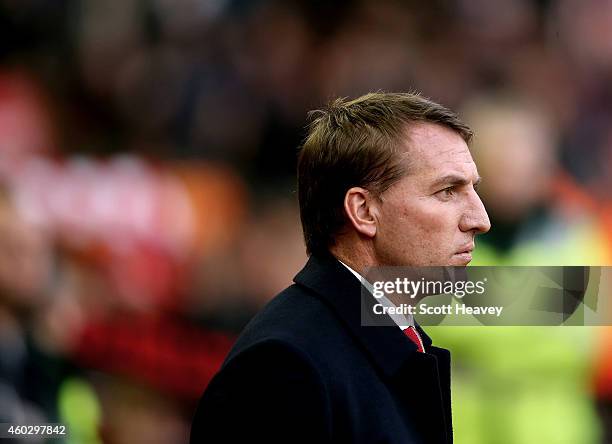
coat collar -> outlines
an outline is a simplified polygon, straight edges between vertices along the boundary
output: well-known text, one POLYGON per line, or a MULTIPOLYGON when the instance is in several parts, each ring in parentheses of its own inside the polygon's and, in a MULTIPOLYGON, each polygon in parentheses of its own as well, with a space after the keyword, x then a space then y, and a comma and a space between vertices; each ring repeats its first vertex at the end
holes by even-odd
MULTIPOLYGON (((327 255, 312 255, 303 269, 295 276, 294 280, 297 284, 308 288, 314 292, 316 296, 328 305, 342 321, 356 338, 366 349, 376 363, 387 376, 392 376, 399 371, 403 364, 417 352, 416 345, 406 339, 401 330, 394 326, 361 326, 362 285, 336 258, 329 254, 327 255)), ((417 323, 416 327, 425 345, 430 346, 432 341, 417 323)), ((372 304, 375 299, 371 297, 372 304)))

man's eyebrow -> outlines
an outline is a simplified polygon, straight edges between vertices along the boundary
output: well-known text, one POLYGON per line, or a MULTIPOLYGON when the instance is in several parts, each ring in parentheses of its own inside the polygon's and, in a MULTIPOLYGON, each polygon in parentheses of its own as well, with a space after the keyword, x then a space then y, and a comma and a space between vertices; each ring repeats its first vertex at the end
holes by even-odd
MULTIPOLYGON (((438 179, 433 183, 432 187, 436 187, 444 185, 451 186, 462 186, 470 184, 470 180, 466 179, 465 177, 454 174, 449 174, 438 179)), ((482 179, 479 175, 472 185, 476 188, 481 182, 482 179)))

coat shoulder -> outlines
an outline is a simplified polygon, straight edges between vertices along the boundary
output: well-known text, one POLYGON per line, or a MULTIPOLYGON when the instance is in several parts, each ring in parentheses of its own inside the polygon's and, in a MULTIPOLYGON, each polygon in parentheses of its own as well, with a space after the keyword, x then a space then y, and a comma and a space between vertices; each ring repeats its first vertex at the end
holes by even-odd
POLYGON ((294 284, 284 290, 267 303, 262 309, 247 325, 239 337, 226 359, 226 363, 253 346, 266 342, 274 342, 287 344, 307 355, 324 353, 334 342, 342 339, 346 334, 339 320, 328 305, 320 299, 310 290, 299 285, 294 284))

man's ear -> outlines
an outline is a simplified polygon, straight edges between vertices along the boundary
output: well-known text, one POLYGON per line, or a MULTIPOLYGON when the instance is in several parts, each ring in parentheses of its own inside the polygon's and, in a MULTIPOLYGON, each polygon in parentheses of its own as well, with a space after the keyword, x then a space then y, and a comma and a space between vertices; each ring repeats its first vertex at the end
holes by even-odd
POLYGON ((360 234, 370 238, 375 236, 377 228, 377 213, 378 215, 377 201, 369 191, 360 187, 352 187, 346 192, 344 202, 344 208, 350 222, 354 229, 360 234))

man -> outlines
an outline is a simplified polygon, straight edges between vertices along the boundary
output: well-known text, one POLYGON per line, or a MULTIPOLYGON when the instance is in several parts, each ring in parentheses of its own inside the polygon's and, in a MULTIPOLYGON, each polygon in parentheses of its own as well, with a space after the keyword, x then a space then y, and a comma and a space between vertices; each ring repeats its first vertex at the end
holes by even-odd
POLYGON ((480 179, 468 148, 472 133, 451 111, 416 94, 371 93, 351 101, 335 100, 327 109, 315 112, 298 161, 298 189, 301 218, 309 260, 290 286, 270 302, 247 326, 221 368, 206 390, 194 418, 191 443, 260 441, 265 442, 452 443, 450 395, 450 352, 433 346, 429 338, 411 318, 395 319, 397 326, 381 327, 362 326, 360 315, 361 281, 367 267, 391 265, 408 266, 467 265, 471 259, 475 235, 489 230, 489 219, 475 189, 480 179))

